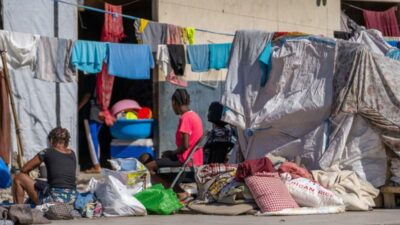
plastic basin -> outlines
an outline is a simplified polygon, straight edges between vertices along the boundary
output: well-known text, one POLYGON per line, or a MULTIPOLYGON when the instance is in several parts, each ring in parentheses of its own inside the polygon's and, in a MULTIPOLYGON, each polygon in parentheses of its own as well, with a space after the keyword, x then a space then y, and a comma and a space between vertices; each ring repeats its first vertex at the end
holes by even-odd
POLYGON ((6 188, 10 187, 12 182, 11 177, 11 175, 7 166, 1 158, 0 159, 0 188, 6 188))
POLYGON ((110 129, 111 133, 114 138, 121 139, 131 140, 132 139, 137 139, 148 138, 151 134, 153 119, 140 119, 136 120, 118 119, 110 129))

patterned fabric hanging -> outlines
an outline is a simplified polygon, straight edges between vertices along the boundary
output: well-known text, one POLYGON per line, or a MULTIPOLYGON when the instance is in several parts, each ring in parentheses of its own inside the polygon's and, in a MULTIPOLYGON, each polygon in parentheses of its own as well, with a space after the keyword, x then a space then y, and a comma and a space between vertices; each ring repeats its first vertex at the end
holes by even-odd
MULTIPOLYGON (((111 126, 115 122, 115 118, 111 114, 108 108, 109 108, 114 80, 114 76, 109 75, 107 70, 107 66, 103 63, 102 71, 97 76, 96 86, 97 94, 97 100, 101 110, 99 117, 104 121, 107 126, 111 126)), ((105 4, 105 10, 114 13, 112 14, 105 14, 105 19, 102 32, 101 41, 106 42, 120 42, 126 35, 124 34, 122 17, 120 15, 122 12, 122 6, 116 6, 106 3, 105 4)))

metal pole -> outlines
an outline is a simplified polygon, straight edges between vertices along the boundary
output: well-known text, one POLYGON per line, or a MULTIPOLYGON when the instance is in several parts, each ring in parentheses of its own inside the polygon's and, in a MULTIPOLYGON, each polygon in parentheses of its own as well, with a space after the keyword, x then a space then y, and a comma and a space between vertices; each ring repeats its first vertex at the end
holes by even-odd
POLYGON ((21 131, 17 114, 15 106, 14 97, 13 97, 11 84, 8 67, 7 62, 7 60, 6 51, 1 51, 1 57, 3 65, 3 73, 5 77, 6 84, 9 97, 15 125, 17 139, 18 157, 18 165, 20 169, 21 169, 23 165, 24 151, 22 146, 21 131))

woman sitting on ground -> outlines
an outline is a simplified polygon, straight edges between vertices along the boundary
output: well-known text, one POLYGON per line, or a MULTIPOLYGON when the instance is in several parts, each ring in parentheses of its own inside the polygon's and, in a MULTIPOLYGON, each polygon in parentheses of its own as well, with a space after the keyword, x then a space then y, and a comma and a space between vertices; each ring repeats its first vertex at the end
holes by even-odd
POLYGON ((30 199, 36 204, 40 204, 52 202, 71 203, 75 200, 76 194, 76 167, 77 163, 75 154, 68 146, 70 139, 70 135, 67 129, 58 127, 49 132, 48 139, 50 147, 41 151, 33 158, 24 165, 19 174, 14 177, 13 192, 14 203, 19 204, 24 203, 24 195, 26 191, 30 199), (44 162, 47 170, 47 183, 40 181, 35 181, 29 176, 29 172, 39 167, 42 162, 44 162))
MULTIPOLYGON (((155 183, 162 183, 164 186, 169 187, 170 183, 160 178, 156 173, 158 168, 167 167, 180 167, 188 157, 191 151, 203 135, 203 130, 202 121, 198 114, 189 108, 190 102, 190 96, 185 89, 176 89, 172 97, 172 107, 175 113, 180 116, 180 117, 175 136, 176 150, 165 151, 160 159, 153 160, 149 154, 145 154, 140 157, 140 161, 150 170, 155 183)), ((194 153, 192 157, 194 165, 198 166, 203 165, 203 150, 200 148, 194 153)), ((174 191, 178 193, 178 197, 182 200, 190 196, 185 192, 177 185, 174 191)))

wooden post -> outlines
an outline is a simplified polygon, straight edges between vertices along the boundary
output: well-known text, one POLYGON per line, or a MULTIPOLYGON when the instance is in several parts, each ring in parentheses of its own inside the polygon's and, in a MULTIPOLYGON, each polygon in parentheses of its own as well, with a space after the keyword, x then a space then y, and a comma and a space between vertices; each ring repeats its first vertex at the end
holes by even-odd
POLYGON ((1 51, 1 57, 3 65, 3 73, 5 78, 7 89, 7 90, 9 97, 12 111, 15 125, 17 139, 18 157, 18 165, 20 169, 22 168, 23 164, 24 153, 22 145, 21 134, 21 130, 20 128, 16 110, 15 105, 14 99, 13 97, 11 83, 8 69, 6 51, 1 51))

